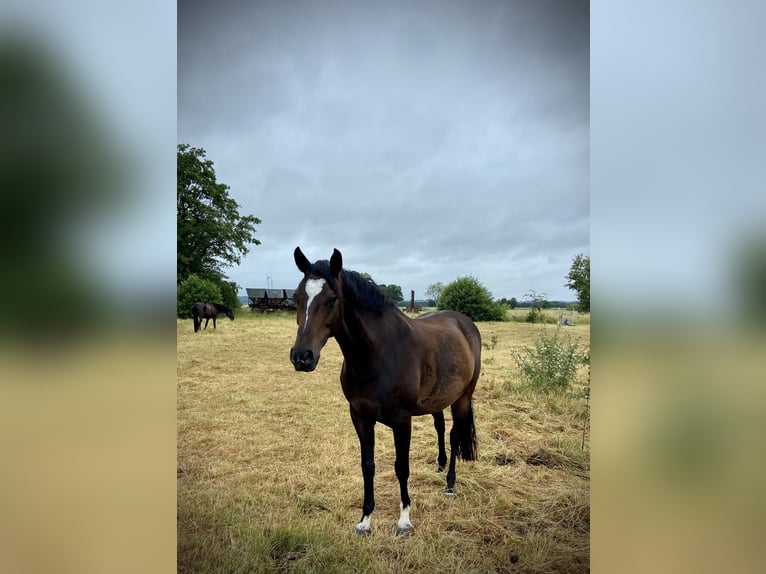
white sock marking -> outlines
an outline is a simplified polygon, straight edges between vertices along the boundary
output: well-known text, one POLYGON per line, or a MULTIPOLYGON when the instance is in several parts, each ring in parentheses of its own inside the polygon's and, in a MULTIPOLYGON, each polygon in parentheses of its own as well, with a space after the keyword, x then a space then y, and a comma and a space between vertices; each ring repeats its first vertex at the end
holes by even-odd
POLYGON ((356 529, 362 531, 362 530, 367 531, 371 530, 371 524, 370 526, 371 516, 369 515, 365 515, 367 516, 363 516, 363 518, 361 522, 356 525, 356 529))
POLYGON ((309 279, 306 281, 305 288, 308 298, 306 306, 306 315, 303 330, 305 331, 308 325, 309 317, 309 311, 314 298, 322 291, 323 286, 326 282, 325 279, 309 279))
POLYGON ((400 501, 400 517, 398 521, 397 525, 399 529, 408 529, 412 528, 409 516, 410 514, 411 506, 403 507, 400 501))

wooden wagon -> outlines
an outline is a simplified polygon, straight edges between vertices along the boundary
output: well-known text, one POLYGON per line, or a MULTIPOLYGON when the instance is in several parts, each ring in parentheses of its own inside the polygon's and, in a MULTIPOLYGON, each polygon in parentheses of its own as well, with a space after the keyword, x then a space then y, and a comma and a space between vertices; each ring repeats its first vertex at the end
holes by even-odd
POLYGON ((294 299, 294 289, 285 289, 247 288, 248 304, 252 312, 268 312, 280 310, 295 310, 296 306, 294 299))

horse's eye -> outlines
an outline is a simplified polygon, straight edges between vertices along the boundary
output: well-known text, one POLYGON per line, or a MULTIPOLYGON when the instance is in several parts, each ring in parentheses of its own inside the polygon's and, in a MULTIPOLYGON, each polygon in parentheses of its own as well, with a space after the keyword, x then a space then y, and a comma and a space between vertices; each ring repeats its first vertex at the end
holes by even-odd
POLYGON ((333 297, 327 301, 326 305, 331 308, 334 306, 338 299, 337 297, 333 297))

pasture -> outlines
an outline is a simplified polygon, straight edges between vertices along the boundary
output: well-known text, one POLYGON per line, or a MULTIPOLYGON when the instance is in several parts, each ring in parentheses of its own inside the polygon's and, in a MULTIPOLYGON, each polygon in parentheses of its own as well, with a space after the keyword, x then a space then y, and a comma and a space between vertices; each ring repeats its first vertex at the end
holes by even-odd
MULTIPOLYGON (((549 324, 555 324, 561 322, 565 319, 575 326, 580 325, 590 325, 590 314, 561 308, 547 308, 539 311, 542 320, 540 321, 549 324)), ((507 315, 511 321, 525 322, 530 312, 530 308, 518 308, 508 310, 507 315)))
MULTIPOLYGON (((526 390, 511 352, 531 345, 542 329, 555 329, 554 325, 519 323, 477 323, 483 339, 482 372, 473 398, 480 458, 474 462, 457 461, 456 500, 444 496, 445 476, 436 472, 436 435, 430 415, 413 419, 410 485, 414 534, 408 539, 395 539, 394 530, 399 514, 399 491, 394 469, 394 445, 390 428, 376 424, 376 506, 371 537, 355 537, 354 526, 360 517, 363 494, 358 442, 338 380, 342 357, 335 340, 328 341, 316 372, 296 372, 287 357, 295 337, 295 315, 286 313, 259 314, 243 309, 233 321, 221 321, 216 329, 194 333, 191 320, 177 320, 177 555, 179 572, 587 572, 589 568, 589 447, 588 416, 584 400, 575 394, 587 384, 587 368, 581 368, 573 393, 548 396, 526 390)), ((585 348, 591 343, 588 323, 561 329, 585 348)), ((447 429, 451 428, 451 415, 446 409, 447 429)))

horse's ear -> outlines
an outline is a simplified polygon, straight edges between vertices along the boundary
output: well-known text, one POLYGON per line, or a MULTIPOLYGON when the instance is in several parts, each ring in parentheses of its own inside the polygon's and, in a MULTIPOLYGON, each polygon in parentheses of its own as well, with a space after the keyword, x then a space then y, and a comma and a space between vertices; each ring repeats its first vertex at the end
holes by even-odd
POLYGON ((309 268, 311 264, 310 262, 301 251, 300 247, 296 247, 294 251, 294 256, 295 262, 299 270, 305 274, 309 268))
POLYGON ((330 266, 331 272, 334 277, 339 277, 342 269, 342 257, 341 252, 334 248, 330 261, 330 266))

